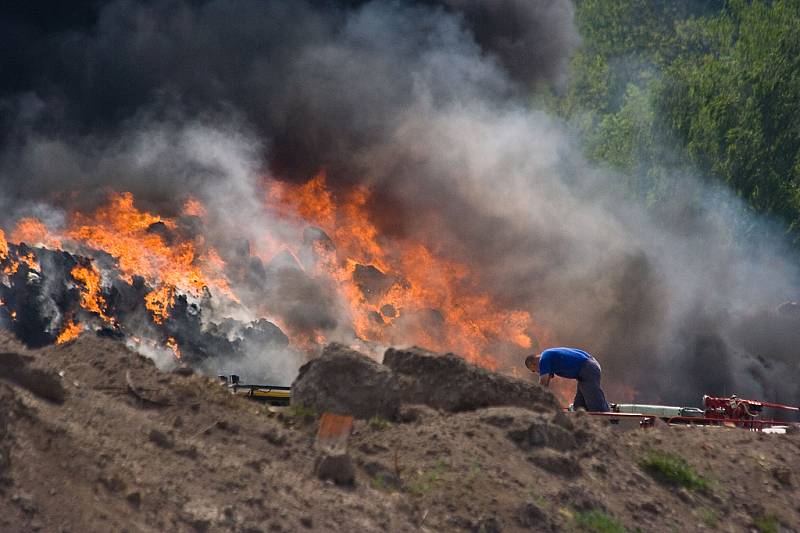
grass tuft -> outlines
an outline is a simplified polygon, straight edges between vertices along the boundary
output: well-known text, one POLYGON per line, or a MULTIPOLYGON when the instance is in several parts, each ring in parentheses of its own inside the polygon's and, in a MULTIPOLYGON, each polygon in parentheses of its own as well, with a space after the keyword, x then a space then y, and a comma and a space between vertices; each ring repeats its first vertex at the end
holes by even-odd
POLYGON ((715 528, 719 522, 719 518, 717 514, 714 509, 708 507, 704 507, 699 509, 699 514, 700 518, 705 525, 710 528, 715 528))
POLYGON ((780 525, 778 519, 774 516, 761 516, 753 518, 753 524, 756 529, 761 533, 778 533, 780 530, 780 525))
POLYGON ((316 411, 312 407, 308 407, 300 403, 292 403, 286 411, 287 416, 291 418, 296 420, 307 421, 316 418, 316 411))
POLYGON ((590 511, 577 513, 574 517, 574 524, 578 529, 594 533, 626 533, 626 529, 615 519, 602 511, 594 510, 590 511))
POLYGON ((386 479, 385 474, 380 473, 372 479, 372 486, 376 489, 382 491, 389 491, 389 485, 386 479))
POLYGON ((368 423, 370 428, 380 431, 384 430, 390 427, 391 423, 386 419, 382 417, 378 416, 374 416, 369 419, 368 423))
POLYGON ((640 468, 641 467, 657 480, 671 485, 684 487, 690 490, 701 492, 708 492, 710 487, 708 481, 694 470, 684 459, 674 454, 656 450, 652 450, 639 463, 640 468))
POLYGON ((482 467, 479 461, 474 461, 470 467, 467 474, 464 479, 468 483, 473 481, 477 479, 481 475, 482 467))
POLYGON ((440 480, 448 468, 447 462, 443 459, 438 459, 430 470, 426 471, 420 471, 416 478, 406 484, 406 489, 411 493, 418 496, 424 495, 431 491, 440 480))

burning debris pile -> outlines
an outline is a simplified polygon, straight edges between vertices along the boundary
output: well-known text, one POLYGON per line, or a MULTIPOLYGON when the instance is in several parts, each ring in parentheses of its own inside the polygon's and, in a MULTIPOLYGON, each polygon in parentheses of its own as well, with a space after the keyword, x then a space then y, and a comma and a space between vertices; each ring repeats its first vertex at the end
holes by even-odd
POLYGON ((0 230, 0 267, 2 271, 0 317, 1 323, 27 345, 33 347, 69 342, 88 329, 100 335, 122 339, 143 353, 155 356, 167 352, 190 365, 200 366, 210 358, 242 358, 255 343, 263 349, 287 347, 288 339, 277 326, 264 319, 246 321, 227 319, 211 324, 203 323, 203 313, 213 313, 218 298, 221 302, 237 302, 221 274, 215 270, 222 263, 212 248, 196 254, 195 245, 203 245, 200 234, 191 235, 192 216, 183 217, 178 221, 161 219, 135 210, 131 195, 114 195, 108 207, 95 213, 93 221, 78 214, 74 225, 56 234, 36 219, 22 219, 12 234, 12 243, 7 242, 4 231, 0 230))
POLYGON ((298 364, 303 355, 315 352, 324 341, 340 339, 376 350, 385 344, 418 343, 438 349, 456 347, 469 358, 493 369, 498 363, 489 353, 530 350, 535 340, 528 312, 497 309, 487 296, 470 287, 467 267, 438 258, 421 244, 394 243, 394 248, 380 246, 377 231, 363 209, 369 191, 358 189, 338 207, 326 187, 322 173, 304 185, 296 187, 272 181, 266 191, 264 208, 280 215, 298 229, 295 242, 238 243, 220 252, 207 238, 205 206, 190 197, 177 217, 163 217, 138 209, 131 193, 111 193, 106 204, 89 213, 72 212, 62 227, 52 227, 33 217, 20 218, 8 236, 0 232, 0 321, 30 347, 69 342, 85 331, 126 340, 128 345, 166 365, 182 363, 212 372, 244 365, 243 360, 255 356, 254 378, 276 379, 269 358, 293 354, 298 364), (322 306, 322 313, 287 305, 295 299, 287 291, 312 292, 301 304, 322 306), (339 321, 343 315, 351 320, 343 326, 339 321))

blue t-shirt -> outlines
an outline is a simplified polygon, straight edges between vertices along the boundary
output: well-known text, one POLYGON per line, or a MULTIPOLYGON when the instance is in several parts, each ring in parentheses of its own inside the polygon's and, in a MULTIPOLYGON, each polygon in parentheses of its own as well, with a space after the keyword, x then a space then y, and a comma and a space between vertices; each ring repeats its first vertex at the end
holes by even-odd
POLYGON ((541 353, 541 357, 539 363, 539 372, 541 375, 550 374, 554 374, 564 378, 577 379, 579 371, 585 362, 594 358, 591 355, 582 350, 571 348, 560 347, 545 350, 541 353))

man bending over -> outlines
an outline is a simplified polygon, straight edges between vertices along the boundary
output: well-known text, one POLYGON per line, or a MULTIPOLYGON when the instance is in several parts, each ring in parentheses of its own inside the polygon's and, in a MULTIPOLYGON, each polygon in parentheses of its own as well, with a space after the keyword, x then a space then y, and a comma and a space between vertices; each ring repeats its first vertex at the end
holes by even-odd
POLYGON ((580 349, 559 347, 545 350, 540 355, 530 355, 525 360, 525 366, 532 372, 540 374, 539 379, 540 384, 547 387, 554 376, 577 380, 577 388, 573 404, 573 410, 582 408, 588 411, 599 412, 609 411, 609 407, 600 384, 601 380, 601 368, 597 360, 588 353, 580 349))

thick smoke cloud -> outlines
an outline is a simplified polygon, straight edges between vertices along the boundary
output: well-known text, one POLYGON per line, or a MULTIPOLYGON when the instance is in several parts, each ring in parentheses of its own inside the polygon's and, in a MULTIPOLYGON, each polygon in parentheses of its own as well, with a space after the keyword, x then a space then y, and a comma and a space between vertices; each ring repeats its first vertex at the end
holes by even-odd
MULTIPOLYGON (((324 167, 336 191, 364 183, 372 189, 371 217, 388 238, 412 238, 473 267, 474 281, 506 307, 527 309, 558 343, 582 345, 600 357, 614 393, 632 393, 644 400, 697 403, 700 394, 753 394, 776 400, 798 401, 798 390, 781 376, 800 376, 789 346, 797 321, 774 310, 781 301, 795 297, 796 274, 777 244, 766 237, 758 250, 733 247, 735 224, 744 216, 735 200, 688 177, 671 204, 651 214, 615 195, 617 178, 586 165, 562 124, 542 112, 528 109, 525 96, 535 86, 561 83, 570 54, 579 42, 567 0, 315 1, 244 0, 191 2, 160 0, 146 2, 116 1, 43 22, 25 11, 2 17, 12 52, 0 57, 4 71, 13 72, 0 88, 2 115, 0 174, 6 218, 32 213, 57 219, 60 211, 46 207, 96 202, 107 188, 132 191, 143 205, 173 213, 189 193, 208 203, 213 236, 221 243, 258 242, 266 232, 287 240, 295 228, 263 211, 262 176, 303 183, 324 167)), ((287 264, 274 279, 285 280, 249 297, 254 301, 267 297, 293 324, 339 331, 344 327, 332 288, 309 282, 287 264)))
MULTIPOLYGON (((95 23, 81 30, 65 29, 54 34, 23 37, 31 33, 20 29, 15 48, 28 57, 5 89, 7 107, 20 109, 12 133, 33 121, 39 130, 64 135, 112 135, 127 127, 127 122, 147 108, 149 112, 169 115, 177 106, 188 115, 237 112, 245 116, 262 138, 270 139, 270 164, 281 177, 304 180, 324 165, 342 179, 355 180, 360 171, 349 155, 365 146, 387 142, 397 116, 414 103, 420 83, 425 85, 429 97, 441 102, 468 91, 500 96, 512 90, 495 72, 491 61, 474 61, 480 53, 516 68, 525 83, 543 82, 562 75, 569 52, 577 42, 571 23, 572 10, 568 1, 449 2, 449 11, 438 5, 402 5, 388 2, 368 3, 352 10, 327 2, 242 0, 190 3, 166 0, 157 2, 113 2, 98 10, 95 23), (480 49, 472 40, 471 30, 484 48, 480 49), (436 83, 424 79, 436 75, 436 83)), ((22 61, 14 55, 9 68, 22 61)))
POLYGON ((483 50, 495 55, 511 77, 530 85, 547 80, 559 80, 564 73, 564 61, 568 52, 579 43, 572 24, 573 7, 571 3, 557 0, 548 1, 510 0, 443 0, 444 4, 464 17, 477 42, 483 50))

